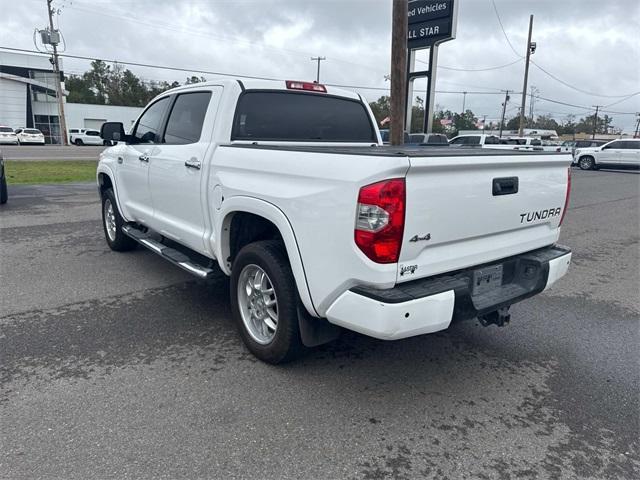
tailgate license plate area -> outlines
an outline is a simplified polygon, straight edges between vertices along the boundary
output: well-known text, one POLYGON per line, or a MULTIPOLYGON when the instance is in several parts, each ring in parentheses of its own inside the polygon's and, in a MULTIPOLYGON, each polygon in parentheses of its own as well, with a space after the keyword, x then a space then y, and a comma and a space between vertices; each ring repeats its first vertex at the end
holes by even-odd
POLYGON ((502 285, 503 271, 503 264, 493 266, 480 269, 474 271, 473 275, 472 296, 480 295, 498 288, 502 285))

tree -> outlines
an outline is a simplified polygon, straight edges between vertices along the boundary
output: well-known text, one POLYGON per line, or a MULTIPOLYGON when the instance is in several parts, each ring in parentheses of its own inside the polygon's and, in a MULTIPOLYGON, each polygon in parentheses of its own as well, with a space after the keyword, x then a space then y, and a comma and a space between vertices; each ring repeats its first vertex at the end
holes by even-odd
POLYGON ((193 84, 197 83, 206 82, 206 78, 202 76, 198 77, 196 76, 192 76, 187 78, 185 84, 193 84))
POLYGON ((379 125, 386 118, 390 116, 390 96, 381 96, 377 101, 370 103, 370 107, 378 124, 379 125))

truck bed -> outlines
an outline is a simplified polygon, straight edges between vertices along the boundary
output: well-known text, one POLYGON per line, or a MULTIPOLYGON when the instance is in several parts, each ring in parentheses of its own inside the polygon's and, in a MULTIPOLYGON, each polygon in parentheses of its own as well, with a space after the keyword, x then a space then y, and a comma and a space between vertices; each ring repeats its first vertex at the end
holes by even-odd
POLYGON ((290 151, 310 153, 327 153, 347 155, 358 155, 421 158, 426 157, 470 157, 503 156, 568 155, 564 152, 526 151, 469 147, 407 146, 392 146, 388 145, 380 146, 318 146, 257 144, 234 144, 221 144, 222 147, 242 148, 283 151, 290 151))

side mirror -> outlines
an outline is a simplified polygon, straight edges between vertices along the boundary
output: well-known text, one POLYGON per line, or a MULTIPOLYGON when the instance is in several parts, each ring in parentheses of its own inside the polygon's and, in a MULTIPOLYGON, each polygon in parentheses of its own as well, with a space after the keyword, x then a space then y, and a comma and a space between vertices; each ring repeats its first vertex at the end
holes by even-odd
POLYGON ((123 124, 120 122, 105 122, 101 127, 100 136, 103 140, 114 141, 112 142, 127 141, 126 135, 123 124))

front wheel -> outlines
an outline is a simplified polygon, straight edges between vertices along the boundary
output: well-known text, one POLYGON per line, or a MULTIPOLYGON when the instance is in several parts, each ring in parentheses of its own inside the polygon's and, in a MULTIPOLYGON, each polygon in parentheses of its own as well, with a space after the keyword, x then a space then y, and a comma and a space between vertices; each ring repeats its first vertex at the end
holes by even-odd
POLYGON ((111 250, 118 251, 127 251, 135 249, 137 245, 136 241, 124 234, 122 228, 124 221, 118 209, 113 190, 109 187, 102 195, 102 209, 103 227, 107 243, 111 250))
POLYGON ((298 295, 290 265, 284 247, 280 241, 259 241, 246 246, 239 252, 233 264, 230 293, 233 316, 246 346, 260 360, 273 364, 283 363, 295 359, 304 349, 301 339, 297 313, 298 295))
POLYGON ((75 141, 74 142, 76 146, 81 146, 83 145, 83 141, 80 139, 75 139, 75 141))
POLYGON ((595 160, 593 157, 589 156, 584 156, 579 159, 578 164, 581 170, 591 170, 595 169, 595 160))

